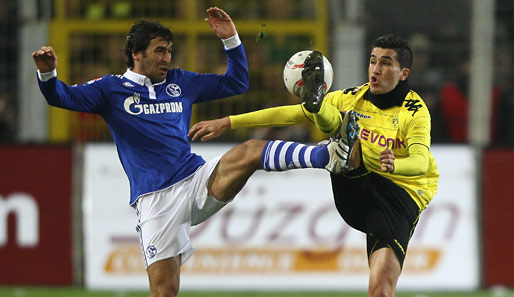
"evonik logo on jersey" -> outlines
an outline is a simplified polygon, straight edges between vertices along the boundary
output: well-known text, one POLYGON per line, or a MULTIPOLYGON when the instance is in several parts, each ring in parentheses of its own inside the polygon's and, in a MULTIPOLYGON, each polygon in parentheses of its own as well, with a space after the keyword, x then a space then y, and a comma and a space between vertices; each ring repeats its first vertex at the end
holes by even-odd
POLYGON ((140 103, 140 96, 137 92, 134 95, 125 99, 124 104, 124 108, 126 112, 132 115, 149 114, 175 113, 181 113, 183 110, 182 102, 176 102, 154 103, 140 103))
POLYGON ((396 139, 391 138, 387 138, 383 135, 376 133, 373 131, 363 128, 365 129, 361 129, 360 133, 360 137, 361 141, 367 141, 377 145, 384 148, 389 148, 393 149, 406 148, 405 139, 396 138, 396 139))

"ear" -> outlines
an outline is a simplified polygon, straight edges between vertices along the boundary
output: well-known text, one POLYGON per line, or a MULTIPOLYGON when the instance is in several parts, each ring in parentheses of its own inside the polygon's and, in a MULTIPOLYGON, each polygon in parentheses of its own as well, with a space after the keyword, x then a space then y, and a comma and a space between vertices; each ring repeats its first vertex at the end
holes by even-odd
POLYGON ((410 72, 410 69, 408 68, 404 68, 401 70, 401 74, 400 79, 401 81, 405 81, 408 77, 410 72))
POLYGON ((142 52, 140 51, 138 52, 132 52, 132 57, 134 61, 140 62, 142 58, 142 52))

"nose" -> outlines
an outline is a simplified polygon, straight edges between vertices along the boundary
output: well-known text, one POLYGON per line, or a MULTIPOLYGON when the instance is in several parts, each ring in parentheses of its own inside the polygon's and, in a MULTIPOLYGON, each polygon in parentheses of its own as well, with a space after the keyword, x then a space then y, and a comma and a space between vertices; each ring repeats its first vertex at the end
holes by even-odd
POLYGON ((171 59, 171 54, 168 50, 163 57, 163 61, 169 63, 170 63, 171 59))
POLYGON ((378 74, 380 71, 379 63, 375 63, 377 64, 371 65, 371 69, 373 74, 374 73, 378 74))

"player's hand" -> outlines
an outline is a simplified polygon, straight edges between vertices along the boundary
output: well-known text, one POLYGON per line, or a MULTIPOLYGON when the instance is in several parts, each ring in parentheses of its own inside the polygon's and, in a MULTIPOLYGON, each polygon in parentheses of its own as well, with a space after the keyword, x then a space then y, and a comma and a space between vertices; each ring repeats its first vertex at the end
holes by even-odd
POLYGON ((381 164, 381 170, 384 172, 393 173, 395 168, 394 163, 395 158, 394 153, 391 149, 388 148, 379 153, 379 160, 381 164))
POLYGON ((57 66, 57 57, 54 50, 51 46, 42 46, 41 49, 32 53, 32 56, 37 67, 41 73, 45 73, 53 71, 57 66))
POLYGON ((228 14, 220 8, 216 7, 210 7, 207 11, 208 17, 204 19, 210 26, 215 34, 221 39, 225 39, 236 35, 236 28, 232 20, 228 14))
POLYGON ((202 121, 192 126, 188 134, 188 138, 192 136, 192 141, 194 141, 201 137, 200 140, 204 142, 221 135, 225 132, 225 130, 231 126, 229 116, 224 118, 207 121, 202 121))

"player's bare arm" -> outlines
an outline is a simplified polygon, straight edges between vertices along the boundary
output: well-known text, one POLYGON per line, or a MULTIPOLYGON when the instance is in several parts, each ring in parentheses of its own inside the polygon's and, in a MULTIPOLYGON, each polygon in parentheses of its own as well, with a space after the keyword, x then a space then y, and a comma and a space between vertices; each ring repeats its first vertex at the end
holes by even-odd
POLYGON ((394 165, 395 157, 394 152, 390 149, 388 148, 379 153, 379 160, 381 164, 381 169, 382 171, 391 173, 394 172, 395 167, 394 165))
POLYGON ((217 7, 212 7, 207 10, 208 17, 204 19, 210 26, 213 31, 219 38, 224 39, 231 37, 236 35, 236 28, 232 20, 228 14, 223 10, 217 7))
POLYGON ((53 71, 57 66, 57 57, 54 50, 51 46, 42 46, 41 49, 32 53, 32 56, 37 67, 41 73, 45 73, 53 71))
POLYGON ((224 118, 206 121, 202 121, 192 126, 188 134, 188 138, 192 136, 192 140, 194 141, 201 137, 200 140, 204 142, 219 136, 223 134, 226 130, 231 127, 231 125, 229 117, 224 117, 224 118))

